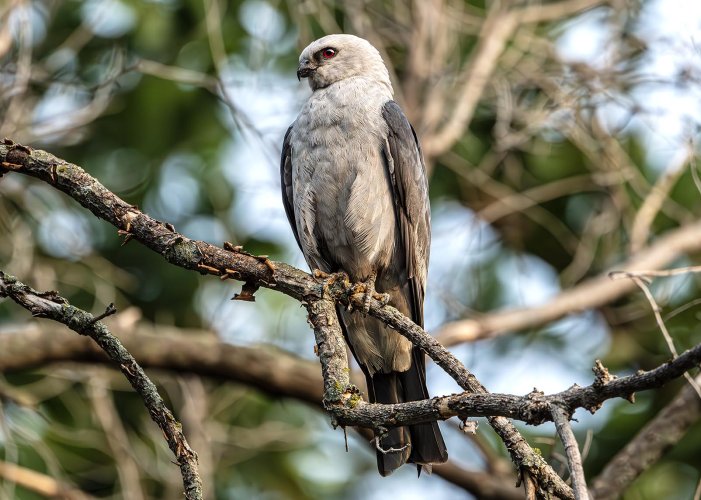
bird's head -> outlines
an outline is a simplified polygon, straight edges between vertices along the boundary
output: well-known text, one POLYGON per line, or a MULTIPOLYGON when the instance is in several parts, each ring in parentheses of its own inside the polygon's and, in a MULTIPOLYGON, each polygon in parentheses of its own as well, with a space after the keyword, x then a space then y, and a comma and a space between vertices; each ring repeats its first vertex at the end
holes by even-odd
POLYGON ((304 49, 300 55, 297 73, 298 78, 308 78, 312 90, 323 88, 345 79, 353 77, 361 76, 371 79, 388 86, 391 93, 391 85, 388 72, 377 49, 366 40, 352 35, 342 34, 335 34, 323 37, 313 42, 304 49))

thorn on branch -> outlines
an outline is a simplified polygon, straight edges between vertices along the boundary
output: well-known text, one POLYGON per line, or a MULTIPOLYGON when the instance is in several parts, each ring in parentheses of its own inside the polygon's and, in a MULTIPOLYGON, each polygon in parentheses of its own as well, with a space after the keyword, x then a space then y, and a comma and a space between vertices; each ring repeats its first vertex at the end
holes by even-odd
POLYGON ((110 303, 107 307, 104 312, 99 315, 94 317, 88 324, 93 325, 99 321, 100 321, 105 318, 114 314, 118 311, 117 310, 114 304, 110 303))
POLYGON ((131 377, 135 377, 135 374, 130 366, 125 363, 121 364, 120 363, 120 368, 127 374, 131 377))
POLYGON ((219 279, 224 280, 230 278, 237 279, 241 279, 241 275, 238 271, 226 268, 225 268, 224 272, 219 279))
POLYGON ((243 286, 240 294, 235 294, 231 300, 238 300, 242 301, 255 302, 255 298, 254 293, 259 289, 258 285, 252 282, 246 281, 243 286))
POLYGON ((618 377, 614 375, 611 375, 609 371, 602 363, 599 359, 595 359, 595 364, 592 370, 595 376, 595 380, 593 384, 595 387, 600 388, 618 377))
POLYGON ((271 273, 271 277, 273 278, 272 283, 275 283, 274 276, 276 269, 274 265, 267 255, 255 255, 245 251, 241 245, 234 245, 226 240, 223 245, 223 248, 228 251, 252 257, 265 265, 269 269, 271 273))
POLYGON ((127 212, 122 216, 121 220, 124 225, 124 230, 118 228, 118 234, 121 236, 125 236, 124 240, 121 245, 122 246, 126 245, 134 236, 131 232, 132 223, 138 216, 138 214, 133 212, 127 212))
POLYGON ((214 267, 205 264, 199 263, 197 265, 197 269, 199 270, 201 274, 210 274, 217 275, 217 276, 221 274, 220 270, 214 267))
POLYGON ((125 246, 134 236, 133 233, 132 233, 127 230, 118 229, 118 235, 123 236, 125 237, 122 243, 121 242, 121 246, 125 246))

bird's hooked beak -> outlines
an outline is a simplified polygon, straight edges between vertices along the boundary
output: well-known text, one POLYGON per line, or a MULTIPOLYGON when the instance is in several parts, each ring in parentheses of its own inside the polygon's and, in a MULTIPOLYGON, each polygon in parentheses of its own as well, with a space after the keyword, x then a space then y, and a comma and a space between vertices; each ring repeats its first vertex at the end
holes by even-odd
POLYGON ((303 78, 309 77, 317 68, 309 59, 305 59, 298 65, 297 75, 299 82, 303 78))

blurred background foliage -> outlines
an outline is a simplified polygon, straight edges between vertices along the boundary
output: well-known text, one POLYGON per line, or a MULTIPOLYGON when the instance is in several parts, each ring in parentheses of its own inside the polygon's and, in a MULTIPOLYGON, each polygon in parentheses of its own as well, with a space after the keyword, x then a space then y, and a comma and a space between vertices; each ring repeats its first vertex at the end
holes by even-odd
MULTIPOLYGON (((398 99, 421 135, 429 163, 434 232, 426 314, 428 329, 439 333, 443 324, 500 309, 542 304, 560 292, 621 262, 661 234, 695 220, 701 212, 695 141, 701 115, 698 38, 701 34, 701 10, 682 1, 561 1, 561 13, 537 2, 426 1, 386 0, 376 2, 163 0, 9 1, 0 6, 0 135, 47 151, 81 166, 119 196, 190 237, 221 245, 225 240, 305 268, 279 202, 278 159, 282 135, 310 90, 295 79, 297 55, 310 40, 332 32, 356 33, 376 44, 390 67, 398 99), (643 203, 660 189, 664 196, 650 221, 641 217, 643 203), (504 38, 505 13, 518 11, 524 15, 504 38), (489 40, 504 41, 491 60, 483 55, 489 40), (450 120, 464 104, 469 111, 463 125, 450 120)), ((116 324, 217 334, 224 342, 249 345, 272 344, 313 360, 313 338, 297 303, 275 292, 259 291, 256 304, 229 301, 238 287, 174 267, 136 242, 123 246, 115 231, 47 184, 9 173, 0 180, 0 268, 39 290, 57 289, 75 305, 97 313, 113 301, 126 319, 116 324)), ((377 478, 371 450, 352 437, 346 454, 341 430, 333 431, 326 416, 304 404, 231 383, 162 371, 153 375, 199 453, 209 498, 425 498, 469 498, 469 494, 435 475, 416 481, 409 467, 386 479, 377 478)), ((180 498, 181 484, 165 443, 137 397, 118 373, 102 367, 65 363, 4 375, 0 380, 0 459, 45 474, 99 498, 180 498)), ((522 394, 536 387, 547 392, 590 383, 593 360, 599 357, 616 374, 654 367, 671 357, 645 297, 635 292, 599 310, 579 313, 542 327, 451 347, 490 390, 522 394)), ((613 400, 593 417, 580 411, 575 429, 586 447, 585 471, 591 477, 684 386, 680 381, 657 391, 639 394, 635 405, 613 400)), ((677 446, 633 483, 625 498, 692 498, 701 470, 701 428, 697 423, 677 446)), ((686 275, 654 281, 652 287, 679 351, 700 342, 698 277, 686 275)), ((483 424, 475 439, 467 439, 453 426, 445 424, 452 459, 468 469, 503 466, 504 448, 483 424)), ((5 300, 0 303, 0 336, 37 327, 24 311, 5 300)), ((526 436, 559 468, 563 461, 551 426, 523 427, 526 436)), ((43 498, 0 474, 0 498, 43 498)), ((458 391, 448 378, 432 365, 428 374, 433 395, 458 391)), ((693 264, 693 255, 674 264, 693 264)))

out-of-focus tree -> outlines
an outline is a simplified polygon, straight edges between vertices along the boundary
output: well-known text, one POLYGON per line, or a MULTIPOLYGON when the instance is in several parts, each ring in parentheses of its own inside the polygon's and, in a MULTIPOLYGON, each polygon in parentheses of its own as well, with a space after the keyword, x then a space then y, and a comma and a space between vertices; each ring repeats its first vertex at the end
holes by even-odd
MULTIPOLYGON (((671 358, 670 341, 679 352, 701 342, 698 324, 700 285, 693 268, 679 275, 636 279, 641 289, 606 278, 607 272, 643 260, 641 271, 693 265, 701 247, 698 224, 701 192, 695 143, 701 116, 701 67, 696 39, 701 11, 682 2, 578 0, 544 2, 431 0, 362 2, 177 0, 157 2, 90 0, 85 2, 12 0, 0 7, 0 137, 42 148, 79 165, 121 197, 190 237, 221 245, 223 241, 303 267, 279 200, 277 164, 282 135, 308 91, 294 76, 299 49, 321 35, 343 31, 365 37, 377 46, 391 70, 396 96, 417 128, 430 170, 434 233, 427 305, 427 327, 494 391, 523 394, 535 386, 548 392, 591 383, 590 368, 598 356, 616 374, 652 368, 671 358)), ((40 290, 58 290, 76 306, 98 313, 114 302, 120 312, 106 321, 117 336, 124 336, 133 354, 162 369, 152 374, 198 454, 208 498, 369 498, 420 491, 438 497, 486 495, 485 490, 442 471, 414 482, 410 468, 385 479, 376 477, 371 449, 352 437, 346 454, 342 436, 300 393, 226 374, 226 368, 178 366, 174 334, 202 341, 202 349, 223 350, 229 344, 274 352, 281 348, 313 361, 313 339, 296 302, 270 291, 259 291, 256 303, 230 302, 233 286, 174 267, 135 242, 124 246, 115 231, 46 183, 9 173, 0 178, 0 268, 40 290)), ((71 345, 53 325, 28 320, 26 312, 3 300, 0 315, 0 498, 41 498, 43 480, 69 498, 178 498, 182 486, 160 433, 122 376, 71 345), (51 355, 54 334, 71 355, 51 355)), ((575 427, 585 457, 584 468, 596 498, 691 498, 698 491, 701 400, 682 380, 661 390, 638 394, 636 405, 614 400, 575 427)), ((503 447, 483 425, 472 439, 445 425, 451 458, 466 475, 506 483, 514 480, 503 447)), ((521 430, 557 469, 567 466, 551 425, 521 430)), ((439 370, 428 367, 432 394, 456 391, 439 370)))

